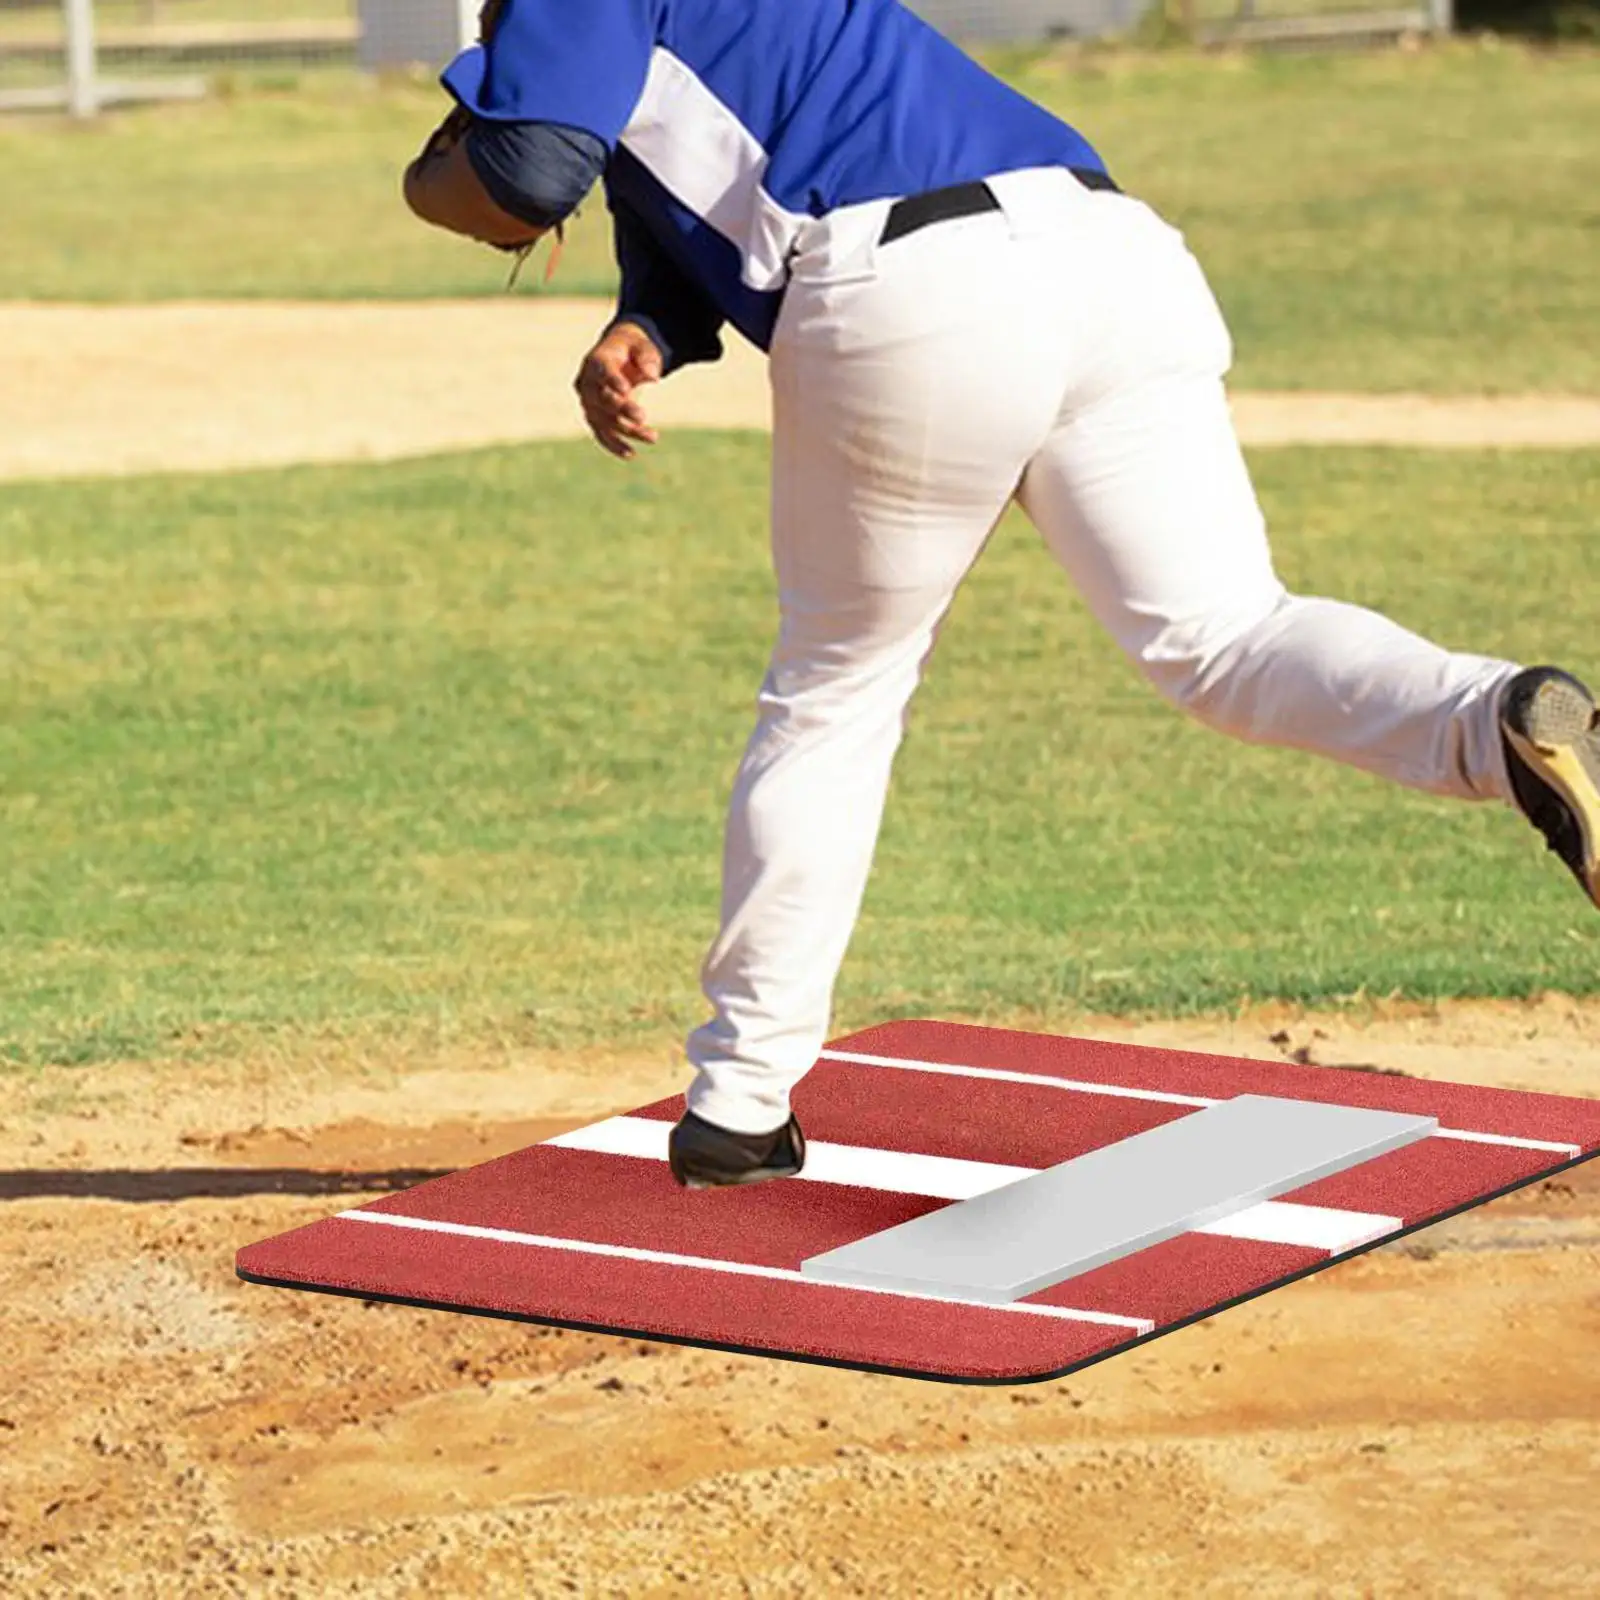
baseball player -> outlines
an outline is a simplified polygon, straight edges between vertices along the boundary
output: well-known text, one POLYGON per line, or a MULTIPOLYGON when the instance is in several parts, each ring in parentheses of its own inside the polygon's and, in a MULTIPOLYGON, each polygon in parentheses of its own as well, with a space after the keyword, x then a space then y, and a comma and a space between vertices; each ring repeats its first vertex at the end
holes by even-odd
POLYGON ((728 813, 720 928, 702 969, 711 1016, 687 1041, 695 1075, 670 1146, 673 1176, 691 1187, 755 1182, 800 1171, 805 1145, 789 1097, 826 1039, 833 984, 859 909, 906 711, 953 596, 1008 503, 1019 503, 1112 638, 1175 705, 1236 738, 1306 749, 1430 793, 1515 804, 1600 905, 1600 718, 1589 690, 1566 672, 1448 651, 1365 609, 1289 593, 1278 578, 1224 395, 1231 340, 1200 268, 1177 231, 1117 186, 1086 138, 1000 82, 892 0, 507 0, 485 7, 482 42, 455 59, 442 78, 456 105, 405 174, 406 200, 422 219, 513 252, 529 249, 600 181, 612 214, 622 287, 615 316, 582 364, 575 388, 594 438, 619 458, 655 441, 640 392, 684 365, 718 359, 728 326, 769 354, 773 407, 771 534, 781 622, 728 813))

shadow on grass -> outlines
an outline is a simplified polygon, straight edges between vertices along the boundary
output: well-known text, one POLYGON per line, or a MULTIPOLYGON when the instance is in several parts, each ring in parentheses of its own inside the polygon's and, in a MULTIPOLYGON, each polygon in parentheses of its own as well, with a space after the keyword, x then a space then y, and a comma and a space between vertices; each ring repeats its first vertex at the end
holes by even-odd
POLYGON ((452 1168, 415 1168, 352 1172, 276 1167, 259 1168, 212 1168, 73 1170, 66 1169, 0 1170, 0 1201, 40 1198, 73 1199, 104 1199, 134 1203, 167 1202, 191 1199, 229 1199, 271 1194, 310 1196, 357 1194, 403 1190, 450 1173, 452 1168))

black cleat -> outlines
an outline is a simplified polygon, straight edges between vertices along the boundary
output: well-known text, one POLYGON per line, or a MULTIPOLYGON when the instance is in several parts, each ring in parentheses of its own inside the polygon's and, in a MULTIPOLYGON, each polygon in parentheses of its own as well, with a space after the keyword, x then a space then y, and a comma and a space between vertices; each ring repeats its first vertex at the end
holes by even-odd
POLYGON ((674 1180, 689 1189, 748 1184, 799 1174, 805 1161, 805 1139, 797 1120, 792 1115, 786 1124, 773 1132, 756 1135, 739 1134, 718 1127, 687 1111, 669 1135, 669 1163, 674 1180))
POLYGON ((1592 901, 1600 907, 1600 714, 1592 694, 1580 680, 1554 667, 1531 667, 1517 674, 1504 690, 1499 717, 1511 783, 1519 807, 1577 879, 1592 901))

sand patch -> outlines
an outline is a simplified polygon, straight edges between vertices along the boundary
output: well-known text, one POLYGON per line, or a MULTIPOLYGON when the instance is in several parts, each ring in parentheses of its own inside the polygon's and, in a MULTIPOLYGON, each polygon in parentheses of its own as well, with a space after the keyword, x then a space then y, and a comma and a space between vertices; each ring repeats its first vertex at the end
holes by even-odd
MULTIPOLYGON (((0 1076, 0 1273, 0 1589, 16 1594, 509 1595, 1319 1595, 1344 1592, 1576 1595, 1600 1586, 1592 1517, 1600 1434, 1600 1163, 1587 1165, 1063 1381, 1016 1391, 942 1386, 252 1287, 232 1277, 237 1246, 336 1210, 345 1188, 478 1160, 682 1085, 676 1051, 474 1054, 466 1046, 320 1044, 226 1062, 43 1069, 0 1076)), ((1087 1017, 1061 1031, 1572 1093, 1600 1093, 1600 1006, 1550 997, 1540 1002, 1384 1007, 1338 1016, 1271 1008, 1228 1019, 1124 1024, 1087 1017)))
MULTIPOLYGON (((495 300, 382 303, 180 303, 145 306, 0 305, 0 340, 8 375, 0 391, 0 479, 96 476, 171 470, 202 471, 302 463, 390 459, 534 439, 583 437, 584 430, 570 386, 579 361, 611 314, 609 301, 513 298, 495 300)), ((1488 398, 1242 393, 1235 397, 1236 422, 1247 445, 1323 443, 1479 448, 1600 445, 1600 399, 1566 396, 1488 398)), ((677 373, 649 397, 660 428, 766 428, 770 415, 764 360, 732 336, 724 362, 677 373)))

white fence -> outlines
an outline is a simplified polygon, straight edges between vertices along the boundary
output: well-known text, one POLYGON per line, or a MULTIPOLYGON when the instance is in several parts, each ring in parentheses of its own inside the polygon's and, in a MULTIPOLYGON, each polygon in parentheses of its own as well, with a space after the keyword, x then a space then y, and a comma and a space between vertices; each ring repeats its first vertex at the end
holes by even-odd
POLYGON ((1060 37, 1096 37, 1130 32, 1154 10, 1190 32, 1201 42, 1288 43, 1357 38, 1380 39, 1407 34, 1451 30, 1452 0, 1319 0, 908 0, 912 7, 953 38, 975 40, 1021 40, 1060 37))
MULTIPOLYGON (((64 110, 86 117, 103 106, 141 99, 200 96, 228 75, 295 74, 327 65, 382 71, 413 63, 435 68, 475 35, 478 0, 0 0, 0 109, 64 110)), ((919 12, 952 37, 970 41, 1099 36, 1130 31, 1156 7, 1204 42, 1231 38, 1276 43, 1449 30, 1452 0, 988 0, 907 0, 919 12)))
MULTIPOLYGON (((328 64, 355 66, 361 29, 353 0, 0 0, 0 108, 60 110, 87 116, 103 106, 147 99, 202 95, 230 75, 291 74, 328 64)), ((435 0, 387 0, 394 9, 438 10, 435 0)))

